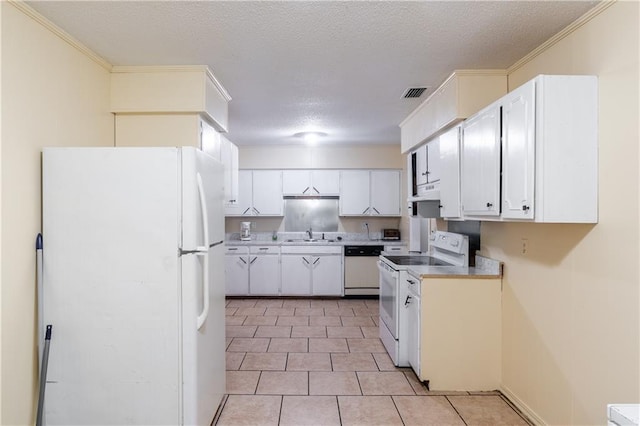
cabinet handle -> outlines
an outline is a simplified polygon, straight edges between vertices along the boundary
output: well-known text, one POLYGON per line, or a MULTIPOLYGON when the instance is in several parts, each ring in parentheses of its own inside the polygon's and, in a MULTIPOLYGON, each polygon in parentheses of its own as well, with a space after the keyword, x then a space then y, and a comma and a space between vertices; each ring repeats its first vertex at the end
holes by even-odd
POLYGON ((236 251, 239 249, 235 248, 227 248, 228 251, 236 251))
POLYGON ((370 208, 368 206, 362 213, 362 214, 366 214, 367 212, 370 208))
POLYGON ((244 215, 245 214, 252 208, 250 207, 248 207, 242 214, 244 215))
POLYGON ((266 247, 262 247, 258 249, 262 251, 264 250, 266 250, 270 249, 266 247))
POLYGON ((441 210, 444 206, 440 204, 439 207, 441 210))
POLYGON ((251 260, 249 264, 251 265, 252 264, 257 260, 257 256, 255 257, 251 260))
POLYGON ((236 203, 236 200, 234 199, 229 200, 230 203, 236 203))
POLYGON ((492 203, 488 202, 487 201, 486 206, 487 208, 491 208, 493 205, 492 203))
POLYGON ((407 279, 406 281, 412 285, 415 285, 415 281, 407 279))
POLYGON ((247 262, 241 257, 239 258, 241 262, 242 261, 246 266, 247 262))
POLYGON ((426 176, 428 172, 424 172, 420 175, 425 176, 426 176))
POLYGON ((406 298, 404 305, 407 306, 410 302, 411 297, 409 294, 406 298))
POLYGON ((318 194, 320 194, 320 191, 314 186, 312 187, 314 191, 318 194))
POLYGON ((374 206, 373 209, 377 214, 381 214, 374 206))
POLYGON ((315 265, 319 262, 320 258, 318 257, 313 263, 313 265, 315 265))
POLYGON ((254 207, 253 206, 253 210, 256 212, 254 213, 261 214, 259 210, 254 207))
POLYGON ((302 257, 302 260, 307 264, 309 264, 309 261, 304 257, 302 257))
POLYGON ((302 194, 306 194, 306 192, 311 188, 307 187, 302 191, 302 194))
POLYGON ((530 209, 530 207, 526 205, 523 205, 522 208, 523 211, 526 212, 530 209))

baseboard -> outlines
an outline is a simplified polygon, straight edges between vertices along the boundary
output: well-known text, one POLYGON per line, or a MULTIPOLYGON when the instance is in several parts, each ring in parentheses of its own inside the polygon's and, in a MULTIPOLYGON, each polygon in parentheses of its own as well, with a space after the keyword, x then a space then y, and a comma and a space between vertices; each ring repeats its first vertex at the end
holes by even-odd
POLYGON ((507 386, 501 385, 500 390, 507 399, 531 421, 535 425, 546 425, 542 418, 535 413, 532 409, 515 395, 507 386))

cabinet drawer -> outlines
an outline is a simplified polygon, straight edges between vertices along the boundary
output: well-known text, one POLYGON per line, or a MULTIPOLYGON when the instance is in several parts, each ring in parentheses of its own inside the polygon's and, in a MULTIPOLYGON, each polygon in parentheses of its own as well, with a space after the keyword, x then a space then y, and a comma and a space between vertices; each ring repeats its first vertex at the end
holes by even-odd
POLYGON ((228 254, 233 254, 244 255, 249 253, 249 247, 245 246, 225 246, 225 253, 228 254))
POLYGON ((403 274, 403 278, 405 279, 405 282, 408 286, 408 290, 412 293, 418 296, 422 295, 421 294, 421 280, 410 274, 403 274))
POLYGON ((250 249, 250 253, 253 254, 279 254, 280 252, 280 247, 276 246, 251 246, 250 249))
POLYGON ((285 254, 338 254, 338 255, 342 254, 342 246, 318 246, 302 245, 300 246, 282 246, 282 253, 285 254))

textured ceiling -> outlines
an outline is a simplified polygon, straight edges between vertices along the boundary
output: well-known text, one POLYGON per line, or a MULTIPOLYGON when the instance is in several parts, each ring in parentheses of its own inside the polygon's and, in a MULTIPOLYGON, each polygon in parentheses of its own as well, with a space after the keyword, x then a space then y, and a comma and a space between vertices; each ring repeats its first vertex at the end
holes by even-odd
POLYGON ((431 91, 416 99, 400 99, 406 88, 418 85, 436 88, 453 69, 491 69, 508 67, 597 4, 593 1, 462 1, 380 2, 358 1, 343 2, 197 1, 28 1, 29 5, 114 65, 208 65, 233 98, 230 104, 230 126, 229 139, 240 145, 301 143, 293 134, 305 130, 318 130, 328 134, 323 143, 399 143, 400 135, 398 125, 431 91))

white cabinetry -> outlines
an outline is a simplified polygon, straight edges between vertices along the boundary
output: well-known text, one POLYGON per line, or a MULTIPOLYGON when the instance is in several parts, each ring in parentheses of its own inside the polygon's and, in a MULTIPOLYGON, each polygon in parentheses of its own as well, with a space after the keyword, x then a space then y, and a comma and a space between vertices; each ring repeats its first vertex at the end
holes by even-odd
POLYGON ((341 170, 340 209, 340 215, 345 216, 400 216, 400 170, 375 170, 371 171, 363 170, 341 170))
POLYGON ((462 210, 465 215, 486 216, 498 216, 500 212, 500 104, 493 104, 466 121, 463 126, 461 176, 462 174, 462 210))
POLYGON ((444 218, 458 218, 461 216, 460 201, 460 127, 458 126, 451 129, 439 137, 440 165, 441 174, 440 181, 440 216, 444 218))
POLYGON ((339 181, 339 170, 283 170, 283 195, 338 195, 340 190, 339 181))
POLYGON ((227 139, 222 135, 220 135, 220 159, 224 167, 224 196, 225 210, 234 206, 237 204, 238 194, 238 147, 227 139))
POLYGON ((238 174, 238 197, 236 205, 233 209, 227 209, 227 216, 283 216, 282 172, 275 170, 240 170, 238 174))
POLYGON ((507 93, 507 79, 504 71, 473 71, 457 70, 401 123, 401 152, 405 153, 442 131, 477 112, 483 107, 507 93))
POLYGON ((434 185, 439 184, 441 178, 440 151, 439 145, 440 145, 439 137, 435 137, 425 144, 421 146, 412 153, 415 155, 416 168, 415 172, 417 196, 419 197, 434 189, 434 185))
POLYGON ((249 295, 278 295, 280 288, 280 248, 276 246, 250 246, 249 295))
POLYGON ((343 294, 342 247, 317 246, 282 246, 282 295, 310 295, 339 296, 343 294))
POLYGON ((406 290, 408 297, 404 306, 407 322, 408 329, 407 336, 407 355, 409 364, 419 377, 420 373, 420 324, 421 320, 420 311, 420 279, 414 277, 409 275, 408 279, 402 284, 406 286, 406 290))
POLYGON ((226 283, 226 295, 245 295, 249 294, 249 251, 247 247, 226 247, 225 265, 226 283))

